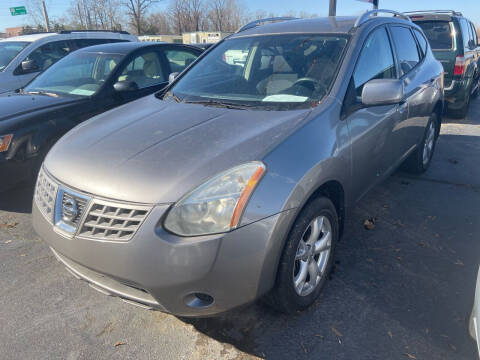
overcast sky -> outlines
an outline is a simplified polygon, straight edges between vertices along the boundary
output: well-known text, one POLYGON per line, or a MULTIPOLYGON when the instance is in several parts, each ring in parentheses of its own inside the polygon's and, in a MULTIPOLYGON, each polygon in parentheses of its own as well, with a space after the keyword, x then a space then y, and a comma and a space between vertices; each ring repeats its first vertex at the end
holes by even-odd
MULTIPOLYGON (((431 9, 451 9, 455 6, 455 10, 463 12, 468 18, 480 25, 480 0, 400 0, 380 0, 380 8, 388 8, 400 11, 431 9)), ((327 15, 328 11, 328 0, 319 0, 315 1, 309 0, 267 0, 239 0, 240 3, 244 2, 250 12, 261 9, 278 14, 286 13, 290 10, 301 11, 305 11, 323 16, 327 15)), ((4 31, 6 27, 22 26, 28 22, 28 17, 24 16, 11 16, 9 9, 10 7, 26 5, 29 0, 0 0, 0 31, 4 31)), ((337 15, 357 15, 366 9, 370 9, 372 5, 354 0, 337 0, 338 4, 337 15)), ((71 0, 46 0, 49 15, 53 18, 63 16, 68 9, 71 0)), ((168 0, 164 0, 155 6, 159 9, 165 8, 168 4, 168 0)))

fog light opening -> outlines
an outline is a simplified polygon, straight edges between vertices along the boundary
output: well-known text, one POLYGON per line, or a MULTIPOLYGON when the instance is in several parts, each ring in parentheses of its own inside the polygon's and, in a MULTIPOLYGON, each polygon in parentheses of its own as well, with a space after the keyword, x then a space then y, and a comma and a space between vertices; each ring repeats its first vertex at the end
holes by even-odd
POLYGON ((211 296, 205 293, 196 292, 188 295, 185 297, 185 301, 186 305, 192 308, 206 308, 210 306, 214 303, 214 298, 211 296))

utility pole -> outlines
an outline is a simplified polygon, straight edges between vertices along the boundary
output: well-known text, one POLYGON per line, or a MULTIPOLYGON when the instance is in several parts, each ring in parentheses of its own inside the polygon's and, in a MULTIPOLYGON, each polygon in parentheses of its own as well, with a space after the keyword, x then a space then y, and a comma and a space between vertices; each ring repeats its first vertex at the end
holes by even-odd
POLYGON ((42 0, 42 5, 43 13, 46 29, 47 32, 50 32, 50 27, 49 22, 48 15, 46 7, 45 2, 46 1, 42 0))
POLYGON ((329 16, 336 16, 336 6, 337 0, 329 0, 329 16))

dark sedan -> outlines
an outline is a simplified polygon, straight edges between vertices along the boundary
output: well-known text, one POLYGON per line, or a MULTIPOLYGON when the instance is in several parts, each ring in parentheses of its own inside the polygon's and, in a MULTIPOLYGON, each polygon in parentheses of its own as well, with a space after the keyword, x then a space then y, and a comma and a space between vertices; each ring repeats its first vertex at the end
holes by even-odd
POLYGON ((36 78, 22 90, 0 96, 0 183, 0 192, 18 183, 35 177, 43 158, 54 143, 69 130, 87 119, 133 100, 160 90, 167 85, 170 73, 180 72, 194 61, 203 50, 194 47, 176 44, 120 43, 98 45, 76 51, 58 62, 36 78))

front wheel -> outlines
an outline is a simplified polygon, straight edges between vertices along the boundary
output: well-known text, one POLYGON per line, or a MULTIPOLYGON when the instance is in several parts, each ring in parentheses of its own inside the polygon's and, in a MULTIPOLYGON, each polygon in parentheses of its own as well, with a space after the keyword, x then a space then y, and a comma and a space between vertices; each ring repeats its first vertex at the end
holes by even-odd
POLYGON ((279 311, 286 313, 293 313, 306 308, 313 304, 318 297, 326 281, 333 264, 333 257, 335 246, 338 240, 339 229, 337 212, 332 202, 327 197, 320 197, 307 204, 298 217, 293 226, 287 239, 279 265, 275 287, 267 298, 267 302, 279 311))
POLYGON ((422 142, 417 148, 409 157, 405 162, 403 166, 403 170, 412 173, 417 174, 421 174, 425 172, 429 167, 435 150, 438 130, 438 126, 439 117, 437 113, 433 113, 428 123, 423 137, 422 142))

